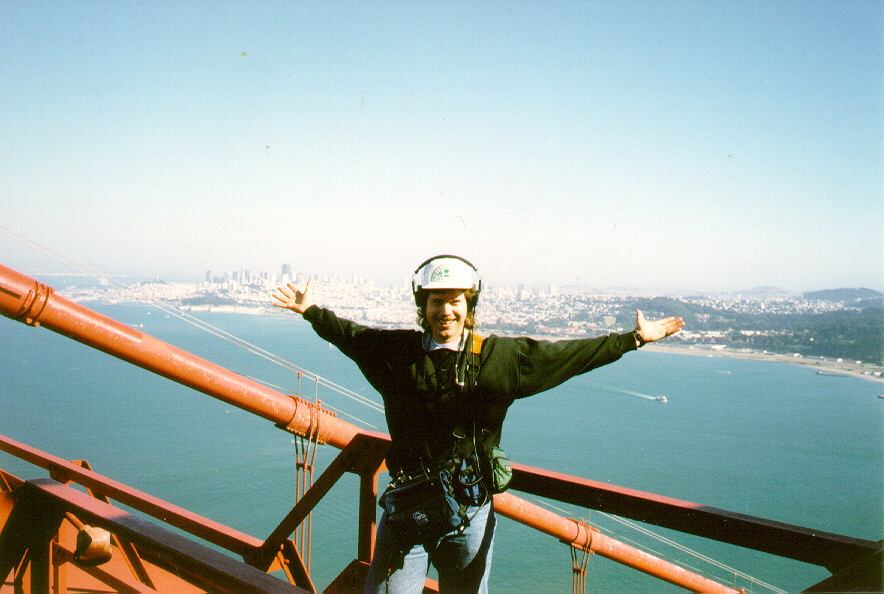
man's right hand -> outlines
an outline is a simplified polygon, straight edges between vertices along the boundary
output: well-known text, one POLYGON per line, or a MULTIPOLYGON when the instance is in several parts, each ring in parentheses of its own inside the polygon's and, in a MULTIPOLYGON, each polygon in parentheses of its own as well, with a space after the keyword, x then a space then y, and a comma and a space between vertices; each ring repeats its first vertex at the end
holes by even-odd
POLYGON ((277 307, 288 309, 303 315, 309 307, 314 304, 311 293, 312 281, 308 281, 303 292, 299 291, 293 284, 289 283, 285 286, 278 287, 277 292, 272 295, 272 304, 277 307))

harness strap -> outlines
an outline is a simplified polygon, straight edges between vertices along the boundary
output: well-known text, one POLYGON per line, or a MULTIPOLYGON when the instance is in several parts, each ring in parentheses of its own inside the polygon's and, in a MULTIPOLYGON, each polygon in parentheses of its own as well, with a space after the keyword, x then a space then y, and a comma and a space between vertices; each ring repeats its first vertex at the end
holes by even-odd
POLYGON ((480 355, 484 338, 476 333, 471 333, 472 337, 471 353, 475 355, 480 355))

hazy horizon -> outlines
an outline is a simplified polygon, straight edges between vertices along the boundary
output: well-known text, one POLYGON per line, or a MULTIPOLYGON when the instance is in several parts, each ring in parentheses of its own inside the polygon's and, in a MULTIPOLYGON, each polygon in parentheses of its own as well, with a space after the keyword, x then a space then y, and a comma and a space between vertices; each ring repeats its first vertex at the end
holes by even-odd
POLYGON ((842 2, 711 3, 707 2, 373 3, 5 3, 0 48, 0 263, 27 273, 57 265, 14 241, 4 228, 110 275, 198 279, 208 270, 278 270, 284 262, 305 273, 361 277, 396 285, 429 255, 454 252, 474 262, 490 285, 625 287, 667 293, 683 291, 728 292, 768 285, 795 292, 848 287, 884 288, 884 3, 850 0, 842 2))
MULTIPOLYGON (((559 290, 597 291, 602 294, 630 293, 636 296, 645 295, 661 295, 684 296, 692 294, 728 294, 771 293, 784 292, 795 295, 827 290, 845 290, 865 289, 884 293, 884 289, 867 286, 820 287, 792 289, 775 285, 757 285, 731 289, 706 289, 688 286, 677 288, 664 289, 632 285, 610 286, 595 285, 590 283, 573 284, 518 282, 497 282, 487 279, 483 279, 486 288, 514 289, 520 286, 531 289, 545 291, 551 286, 559 290)), ((157 274, 145 275, 122 273, 113 274, 98 270, 89 271, 65 265, 61 268, 21 268, 17 271, 42 280, 52 286, 51 278, 91 278, 97 280, 105 274, 114 286, 126 285, 132 282, 144 283, 156 280, 164 282, 188 284, 199 284, 205 281, 206 272, 211 272, 216 279, 228 272, 247 270, 254 275, 270 271, 275 272, 277 283, 281 282, 281 265, 275 268, 250 269, 236 268, 175 276, 165 276, 157 274)), ((353 282, 353 275, 332 272, 300 271, 294 270, 295 275, 303 274, 317 282, 323 282, 322 277, 329 279, 336 277, 345 282, 353 282)), ((357 277, 359 282, 371 282, 376 286, 387 287, 400 286, 408 289, 411 278, 407 275, 400 278, 391 280, 366 277, 357 277)))

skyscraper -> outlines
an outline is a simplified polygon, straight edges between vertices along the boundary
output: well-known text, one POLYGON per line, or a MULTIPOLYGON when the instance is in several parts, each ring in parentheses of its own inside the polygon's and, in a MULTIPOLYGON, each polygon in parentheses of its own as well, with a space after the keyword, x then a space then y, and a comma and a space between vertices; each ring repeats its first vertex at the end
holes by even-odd
POLYGON ((283 264, 281 270, 281 280, 283 284, 285 284, 293 281, 294 277, 292 268, 290 264, 283 264))

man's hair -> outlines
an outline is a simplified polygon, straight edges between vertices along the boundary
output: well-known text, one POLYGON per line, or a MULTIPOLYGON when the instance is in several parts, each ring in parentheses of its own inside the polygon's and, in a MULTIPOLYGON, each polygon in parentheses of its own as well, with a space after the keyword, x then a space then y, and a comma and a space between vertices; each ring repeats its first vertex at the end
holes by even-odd
MULTIPOLYGON (((426 318, 425 312, 427 303, 429 296, 433 291, 418 289, 416 293, 417 311, 417 323, 424 331, 430 331, 430 326, 426 318)), ((464 290, 464 296, 467 302, 468 312, 465 321, 465 329, 469 330, 473 330, 477 327, 475 311, 478 295, 478 291, 474 288, 464 290)))

